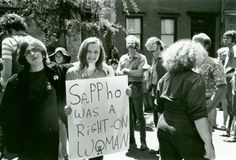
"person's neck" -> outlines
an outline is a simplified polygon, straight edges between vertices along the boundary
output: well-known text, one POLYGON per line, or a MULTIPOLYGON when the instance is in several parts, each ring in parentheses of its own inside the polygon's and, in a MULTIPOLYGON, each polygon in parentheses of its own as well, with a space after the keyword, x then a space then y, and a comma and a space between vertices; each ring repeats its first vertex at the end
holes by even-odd
POLYGON ((136 52, 136 50, 134 49, 129 49, 129 50, 128 54, 129 58, 133 58, 135 56, 136 52))
POLYGON ((38 65, 31 65, 30 70, 30 72, 36 72, 41 71, 44 67, 44 65, 42 64, 38 65))
POLYGON ((153 51, 152 54, 154 59, 156 59, 161 56, 161 53, 158 51, 153 51))
POLYGON ((94 73, 96 69, 96 66, 93 62, 91 65, 90 63, 86 69, 87 74, 90 75, 94 73))
POLYGON ((236 43, 231 43, 228 47, 230 48, 228 49, 232 49, 235 44, 236 43))
POLYGON ((12 35, 21 35, 26 34, 26 32, 22 30, 17 30, 19 31, 15 30, 12 30, 12 35))

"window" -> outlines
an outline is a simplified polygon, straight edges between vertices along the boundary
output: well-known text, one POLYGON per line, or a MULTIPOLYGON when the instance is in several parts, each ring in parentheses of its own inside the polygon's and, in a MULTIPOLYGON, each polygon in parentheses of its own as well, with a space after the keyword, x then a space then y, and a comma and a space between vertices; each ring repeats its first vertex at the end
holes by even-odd
POLYGON ((226 19, 226 30, 231 30, 235 29, 236 23, 236 16, 227 16, 226 19))
POLYGON ((141 23, 141 18, 137 17, 129 17, 127 18, 126 19, 126 31, 127 31, 129 35, 133 35, 140 39, 140 43, 142 44, 142 38, 141 23))
POLYGON ((232 10, 226 10, 224 11, 225 15, 225 28, 226 32, 227 30, 231 30, 235 29, 236 21, 236 11, 232 10))
POLYGON ((174 43, 176 35, 175 19, 171 18, 161 18, 161 40, 168 46, 173 43, 174 43))

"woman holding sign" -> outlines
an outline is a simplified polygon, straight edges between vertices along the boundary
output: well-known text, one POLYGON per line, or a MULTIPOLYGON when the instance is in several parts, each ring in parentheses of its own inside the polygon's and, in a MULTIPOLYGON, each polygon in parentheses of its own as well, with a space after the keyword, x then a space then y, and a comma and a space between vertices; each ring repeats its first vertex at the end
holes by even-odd
MULTIPOLYGON (((79 49, 78 55, 79 61, 80 62, 76 64, 67 71, 66 78, 67 80, 86 79, 102 77, 104 77, 108 76, 107 72, 105 71, 106 69, 104 66, 105 53, 104 48, 101 42, 98 38, 94 37, 89 37, 83 41, 79 49)), ((71 112, 71 109, 72 108, 68 107, 64 110, 68 116, 71 112)), ((103 159, 103 156, 98 156, 100 157, 90 158, 91 159, 95 160, 99 160, 103 159)), ((131 96, 131 89, 127 89, 127 94, 131 96)))
MULTIPOLYGON (((85 39, 82 43, 79 49, 79 54, 78 52, 79 59, 79 63, 67 71, 66 78, 67 80, 84 79, 101 77, 105 77, 107 76, 105 71, 103 69, 103 64, 105 57, 105 52, 103 46, 101 42, 98 38, 94 37, 90 37, 90 38, 85 39)), ((103 158, 103 156, 98 156, 100 157, 92 158, 90 159, 98 160, 102 160, 103 158)))
POLYGON ((24 160, 34 159, 35 160, 58 160, 59 132, 58 113, 62 119, 67 117, 62 118, 64 113, 65 99, 65 76, 67 69, 72 65, 64 66, 60 66, 54 63, 49 63, 46 47, 40 40, 33 38, 29 39, 25 40, 20 44, 18 54, 18 62, 23 66, 23 70, 17 74, 12 76, 9 80, 6 87, 0 109, 0 124, 3 128, 4 137, 3 138, 4 144, 9 152, 18 154, 19 159, 24 160))

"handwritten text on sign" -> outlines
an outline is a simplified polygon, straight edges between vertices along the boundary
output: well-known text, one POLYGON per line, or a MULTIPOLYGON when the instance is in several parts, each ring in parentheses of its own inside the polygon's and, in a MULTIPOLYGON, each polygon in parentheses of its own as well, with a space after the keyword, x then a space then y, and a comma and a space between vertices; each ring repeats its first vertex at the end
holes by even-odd
POLYGON ((110 153, 112 153, 127 149, 129 145, 129 108, 128 97, 126 93, 126 89, 128 88, 128 81, 127 76, 119 76, 115 77, 111 77, 88 79, 74 80, 66 81, 67 105, 70 105, 72 109, 72 113, 68 117, 69 137, 69 141, 70 159, 74 160, 95 157, 110 153))

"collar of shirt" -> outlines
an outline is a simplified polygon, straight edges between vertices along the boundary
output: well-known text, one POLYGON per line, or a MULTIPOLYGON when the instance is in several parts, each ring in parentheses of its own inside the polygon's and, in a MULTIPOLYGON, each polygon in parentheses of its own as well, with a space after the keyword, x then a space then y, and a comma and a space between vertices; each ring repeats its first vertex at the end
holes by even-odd
POLYGON ((131 58, 129 57, 129 53, 127 53, 125 59, 130 61, 135 58, 137 58, 139 53, 137 51, 134 56, 131 58))

